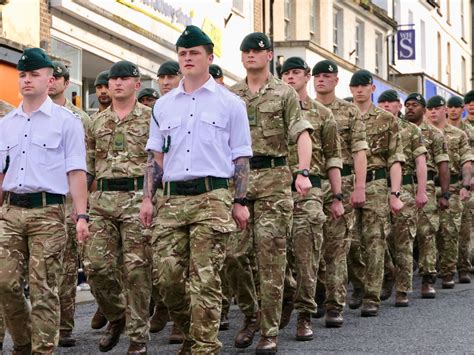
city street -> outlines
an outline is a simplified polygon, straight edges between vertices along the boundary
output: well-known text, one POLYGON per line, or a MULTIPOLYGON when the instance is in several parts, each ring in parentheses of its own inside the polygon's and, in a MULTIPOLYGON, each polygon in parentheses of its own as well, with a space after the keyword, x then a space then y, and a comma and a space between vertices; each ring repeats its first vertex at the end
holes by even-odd
MULTIPOLYGON (((419 292, 420 278, 415 276, 416 291, 410 297, 410 308, 397 308, 393 307, 394 297, 382 303, 379 318, 360 318, 360 312, 348 309, 345 313, 345 325, 339 329, 328 329, 323 326, 322 320, 313 319, 314 340, 309 342, 297 342, 294 338, 296 323, 296 313, 293 313, 291 324, 281 332, 279 343, 279 353, 285 354, 344 353, 472 353, 474 349, 473 310, 474 300, 474 284, 456 285, 453 290, 442 290, 438 280, 437 296, 435 300, 420 299, 419 292)), ((90 320, 95 310, 95 304, 90 302, 79 304, 76 313, 76 326, 75 335, 79 341, 75 348, 59 349, 57 354, 98 354, 98 342, 102 331, 90 330, 90 320)), ((231 330, 221 332, 219 337, 224 345, 222 354, 254 353, 257 337, 252 347, 239 351, 233 347, 233 337, 242 323, 242 315, 234 305, 231 311, 231 330)), ((170 332, 171 322, 163 331, 152 335, 149 345, 149 354, 165 354, 176 353, 180 345, 167 345, 167 338, 170 332)), ((110 354, 125 354, 128 346, 128 339, 123 335, 120 343, 110 354)), ((5 347, 7 354, 11 349, 11 339, 7 336, 5 347)))

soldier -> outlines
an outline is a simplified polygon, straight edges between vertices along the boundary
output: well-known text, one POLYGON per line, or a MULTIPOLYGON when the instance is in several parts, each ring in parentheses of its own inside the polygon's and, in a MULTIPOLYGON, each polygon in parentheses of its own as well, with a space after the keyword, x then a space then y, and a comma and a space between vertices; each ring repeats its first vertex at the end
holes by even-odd
POLYGON ((440 218, 440 226, 437 236, 437 242, 440 265, 440 272, 442 276, 442 288, 453 288, 455 284, 454 277, 458 260, 458 248, 459 236, 462 212, 462 202, 469 199, 471 183, 471 164, 472 156, 467 135, 461 130, 449 124, 447 120, 446 102, 444 98, 436 94, 428 100, 427 107, 427 115, 430 121, 434 126, 442 131, 446 139, 448 149, 450 173, 451 173, 449 192, 443 194, 442 198, 449 199, 449 208, 439 210, 440 218))
MULTIPOLYGON (((74 328, 75 301, 76 297, 79 256, 79 251, 75 233, 75 216, 71 217, 72 209, 72 201, 69 195, 66 200, 67 231, 68 239, 64 253, 62 267, 62 274, 60 280, 59 293, 61 309, 59 347, 73 347, 76 343, 76 339, 71 335, 74 328)), ((79 116, 86 131, 91 121, 88 115, 77 107, 69 100, 65 97, 65 90, 68 88, 70 75, 69 70, 63 63, 57 61, 53 61, 54 68, 53 73, 54 80, 53 84, 49 87, 48 94, 56 105, 63 106, 79 116)))
POLYGON ((374 106, 371 100, 371 95, 375 89, 372 74, 366 70, 359 70, 353 74, 349 85, 356 105, 360 110, 366 125, 367 139, 369 146, 369 151, 367 155, 367 200, 363 207, 356 211, 357 226, 354 230, 354 239, 359 241, 359 245, 351 245, 350 258, 352 271, 363 284, 365 295, 356 302, 362 304, 361 317, 378 316, 380 300, 380 294, 383 278, 383 262, 386 239, 388 235, 390 210, 395 214, 399 213, 403 207, 403 203, 400 199, 401 165, 405 162, 400 134, 400 129, 397 119, 391 114, 374 106), (387 180, 389 174, 391 182, 391 188, 387 189, 387 180), (387 203, 387 193, 390 192, 388 205, 387 203))
POLYGON ((111 99, 108 87, 108 77, 109 71, 107 70, 99 73, 96 78, 94 84, 96 94, 99 104, 99 110, 89 117, 93 120, 97 117, 99 113, 103 111, 108 107, 109 107, 111 103, 111 99))
POLYGON ((317 63, 312 70, 314 88, 317 94, 317 101, 332 111, 338 126, 338 131, 341 138, 341 148, 343 163, 342 174, 342 190, 344 206, 344 217, 336 220, 329 212, 334 200, 328 183, 323 183, 324 201, 324 208, 328 219, 324 226, 323 251, 324 262, 326 268, 324 277, 325 289, 325 298, 324 305, 327 310, 325 320, 326 327, 341 327, 343 323, 343 313, 347 291, 347 256, 350 246, 350 234, 354 224, 354 208, 361 208, 365 202, 365 186, 367 163, 366 153, 368 146, 366 139, 365 126, 358 108, 345 100, 336 97, 335 90, 339 80, 338 75, 338 67, 336 63, 330 60, 324 60, 317 63))
POLYGON ((157 75, 160 94, 162 96, 178 86, 182 76, 180 72, 179 63, 173 60, 169 60, 160 65, 157 75))
MULTIPOLYGON (((471 244, 471 232, 474 228, 473 214, 474 210, 474 194, 471 194, 470 199, 466 201, 463 207, 461 222, 459 241, 459 255, 457 268, 459 280, 460 283, 470 283, 471 281, 470 272, 472 267, 471 262, 471 244)), ((448 121, 449 124, 464 131, 468 136, 471 153, 474 154, 474 127, 462 121, 462 114, 464 110, 464 103, 462 97, 453 96, 447 101, 448 121)), ((474 180, 471 180, 471 189, 473 186, 474 180)))
POLYGON ((224 81, 223 71, 222 71, 221 67, 216 64, 211 64, 209 67, 209 72, 216 82, 220 84, 225 86, 224 81))
POLYGON ((468 114, 465 122, 470 125, 474 127, 474 90, 470 90, 472 91, 467 92, 464 97, 464 102, 465 108, 468 114))
MULTIPOLYGON (((331 206, 331 214, 334 219, 338 219, 344 215, 343 198, 341 187, 341 176, 342 162, 340 138, 337 131, 337 124, 330 110, 308 96, 306 87, 311 77, 311 70, 303 59, 299 57, 290 57, 283 63, 281 71, 283 81, 293 87, 298 93, 303 116, 313 126, 314 130, 311 135, 312 143, 312 158, 308 174, 313 186, 306 196, 302 197, 293 189, 293 197, 294 203, 292 232, 290 244, 293 248, 286 253, 293 253, 295 263, 296 281, 295 308, 299 312, 296 335, 296 340, 304 341, 313 339, 313 333, 311 327, 311 314, 316 312, 317 307, 314 298, 323 238, 323 225, 326 219, 323 209, 322 177, 329 177, 333 199, 331 206)), ((297 175, 297 152, 293 144, 289 157, 289 163, 294 175, 297 175)))
POLYGON ((273 57, 270 41, 264 33, 254 32, 245 37, 240 45, 242 63, 247 72, 247 78, 230 88, 247 103, 247 113, 251 131, 254 156, 250 161, 249 206, 251 215, 248 230, 233 234, 229 243, 226 271, 240 308, 245 316, 244 325, 235 337, 235 347, 244 348, 252 344, 254 335, 260 325, 261 336, 256 348, 257 354, 277 352, 277 339, 281 315, 286 264, 286 240, 290 233, 293 205, 291 192, 292 176, 287 160, 289 143, 297 143, 298 157, 298 171, 295 182, 295 187, 300 196, 305 196, 312 186, 306 170, 310 169, 311 153, 311 124, 301 118, 299 99, 295 90, 274 77, 269 70, 269 63, 273 57), (260 295, 260 307, 257 301, 257 292, 253 278, 251 259, 254 252, 257 260, 260 295))
POLYGON ((144 105, 148 106, 148 107, 152 108, 159 97, 158 93, 155 89, 151 88, 145 88, 141 90, 140 90, 137 96, 137 100, 144 105))
POLYGON ((139 208, 143 195, 143 172, 146 162, 145 148, 151 114, 151 109, 137 102, 135 95, 140 87, 140 75, 137 65, 127 61, 119 61, 110 68, 108 85, 112 101, 111 106, 99 114, 92 123, 87 135, 87 153, 88 171, 97 181, 97 191, 90 193, 91 238, 86 242, 84 264, 88 278, 99 306, 109 322, 108 326, 99 343, 99 350, 103 352, 110 351, 117 343, 126 324, 130 343, 128 352, 132 354, 146 353, 149 336, 148 312, 151 290, 151 255, 150 240, 143 233, 139 218, 139 208), (122 274, 125 279, 122 284, 122 274))
POLYGON ((400 98, 397 91, 392 89, 390 89, 381 93, 377 100, 378 104, 378 107, 383 109, 391 113, 396 117, 403 118, 403 115, 400 110, 403 106, 400 101, 400 98))
POLYGON ((174 321, 185 334, 185 341, 180 353, 218 353, 222 345, 217 338, 220 319, 222 296, 219 272, 224 262, 226 241, 236 225, 245 230, 249 215, 246 205, 246 196, 249 171, 249 158, 252 154, 249 128, 243 102, 216 82, 209 74, 209 65, 213 59, 213 43, 203 31, 195 26, 187 26, 176 44, 183 79, 177 89, 163 96, 154 108, 153 119, 150 123, 150 137, 146 147, 149 152, 149 157, 146 174, 145 196, 141 208, 141 218, 144 225, 150 226, 153 213, 151 199, 157 187, 164 184, 163 197, 159 200, 158 215, 153 233, 154 281, 157 285, 174 321), (234 177, 235 196, 232 207, 232 197, 228 187, 228 179, 234 177))
POLYGON ((0 122, 0 180, 2 184, 0 199, 3 203, 0 228, 0 300, 6 323, 14 344, 13 354, 45 353, 52 354, 58 343, 60 322, 60 308, 58 288, 62 265, 62 256, 68 242, 66 233, 65 196, 70 190, 78 220, 76 225, 77 237, 80 242, 88 237, 87 215, 86 164, 85 159, 84 132, 81 121, 68 110, 53 103, 48 96, 48 87, 53 84, 53 64, 42 49, 32 48, 24 51, 18 63, 20 91, 24 98, 19 107, 5 116, 0 122), (25 280, 29 284, 31 295, 31 312, 23 293, 23 287, 25 280))

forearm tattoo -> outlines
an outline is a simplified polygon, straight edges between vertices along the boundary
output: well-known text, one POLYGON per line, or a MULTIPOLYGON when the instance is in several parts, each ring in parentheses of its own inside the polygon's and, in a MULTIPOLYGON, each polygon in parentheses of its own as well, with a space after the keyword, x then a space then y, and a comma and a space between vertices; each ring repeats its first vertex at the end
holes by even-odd
POLYGON ((242 198, 246 197, 249 178, 250 169, 249 162, 249 158, 239 157, 241 158, 236 159, 235 162, 234 183, 235 187, 235 198, 242 198))
POLYGON ((163 171, 162 167, 158 164, 154 158, 154 155, 151 151, 148 156, 145 172, 144 181, 144 198, 152 198, 162 183, 163 171))

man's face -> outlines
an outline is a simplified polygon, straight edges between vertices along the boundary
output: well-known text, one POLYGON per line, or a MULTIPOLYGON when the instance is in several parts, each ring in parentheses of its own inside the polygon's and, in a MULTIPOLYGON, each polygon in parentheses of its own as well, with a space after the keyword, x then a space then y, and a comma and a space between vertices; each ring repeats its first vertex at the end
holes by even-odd
POLYGON ((28 71, 20 71, 18 80, 20 92, 23 97, 29 97, 33 98, 41 96, 49 92, 49 86, 53 84, 54 78, 52 75, 52 68, 41 68, 36 70, 28 71))
POLYGON ((462 114, 464 110, 464 107, 456 107, 452 106, 447 108, 448 118, 453 121, 455 121, 461 119, 462 114))
POLYGON ((273 52, 269 50, 261 50, 249 49, 251 50, 241 51, 241 60, 245 69, 252 71, 259 71, 268 68, 268 64, 273 57, 273 52))
POLYGON ((186 77, 196 77, 204 75, 205 73, 209 74, 209 66, 212 62, 214 57, 212 54, 208 54, 203 46, 195 46, 197 47, 188 48, 178 47, 178 59, 181 73, 186 77))
POLYGON ((428 108, 427 111, 427 115, 431 122, 435 125, 437 125, 441 123, 446 119, 446 115, 447 111, 445 106, 437 106, 439 107, 428 108))
POLYGON ((414 100, 408 100, 405 104, 405 118, 409 120, 409 121, 413 123, 417 123, 421 121, 426 112, 426 111, 425 107, 421 104, 414 100))
POLYGON ((350 90, 352 94, 354 102, 357 103, 364 103, 371 100, 371 95, 375 90, 375 86, 370 84, 366 84, 368 85, 364 85, 350 86, 350 90))
POLYGON ((64 77, 54 77, 53 75, 54 80, 52 84, 49 87, 48 94, 51 98, 55 98, 60 96, 63 95, 66 89, 69 85, 69 81, 66 81, 64 77))
POLYGON ((467 111, 469 116, 474 116, 474 101, 472 101, 467 104, 465 104, 465 108, 467 111))
POLYGON ((109 91, 108 85, 104 84, 99 84, 101 85, 96 85, 95 89, 96 91, 96 95, 98 100, 101 105, 107 106, 111 104, 111 99, 109 91))
POLYGON ((118 77, 114 78, 109 78, 109 88, 110 96, 115 100, 123 100, 128 99, 132 96, 135 96, 137 92, 141 85, 139 78, 135 77, 118 77))
POLYGON ((160 90, 161 95, 164 95, 170 91, 178 86, 181 79, 181 75, 159 75, 158 78, 159 92, 160 90))
POLYGON ((398 101, 383 101, 378 103, 378 107, 379 107, 391 113, 396 116, 397 116, 402 107, 402 104, 398 101))
POLYGON ((320 73, 313 76, 313 80, 314 88, 318 95, 319 94, 328 94, 334 92, 339 80, 337 73, 320 73))
POLYGON ((138 101, 143 104, 147 106, 152 108, 154 105, 157 99, 157 98, 149 96, 142 96, 138 101))
POLYGON ((282 74, 282 80, 286 83, 291 86, 297 91, 298 91, 305 87, 311 77, 309 73, 305 73, 305 69, 301 69, 297 68, 299 69, 291 69, 287 71, 282 74))

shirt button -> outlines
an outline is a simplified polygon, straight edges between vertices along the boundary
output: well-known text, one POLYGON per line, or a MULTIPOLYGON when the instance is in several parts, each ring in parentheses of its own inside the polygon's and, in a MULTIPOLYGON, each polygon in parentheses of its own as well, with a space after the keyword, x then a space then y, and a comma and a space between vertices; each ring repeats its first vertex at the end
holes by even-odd
POLYGON ((191 134, 190 130, 189 132, 188 130, 188 134, 191 134))
POLYGON ((215 122, 212 122, 212 124, 215 124, 215 122))
POLYGON ((188 154, 190 151, 191 150, 187 150, 188 154))
POLYGON ((44 147, 46 147, 46 144, 43 144, 44 147))
POLYGON ((22 151, 23 154, 25 154, 25 151, 22 151))
POLYGON ((193 96, 192 100, 194 101, 195 99, 193 96))
MULTIPOLYGON (((186 171, 189 171, 188 167, 187 169, 186 167, 186 171)), ((21 186, 21 185, 20 184, 20 186, 21 186)))
POLYGON ((21 171, 25 170, 23 169, 25 168, 21 168, 21 171))
POLYGON ((27 137, 27 134, 25 134, 25 137, 27 137))
POLYGON ((168 126, 168 129, 170 129, 170 126, 168 126))
POLYGON ((191 118, 193 115, 194 114, 190 114, 191 118))
POLYGON ((31 119, 27 119, 28 123, 31 119))
POLYGON ((23 184, 19 184, 20 188, 22 185, 23 184))

